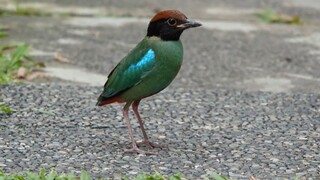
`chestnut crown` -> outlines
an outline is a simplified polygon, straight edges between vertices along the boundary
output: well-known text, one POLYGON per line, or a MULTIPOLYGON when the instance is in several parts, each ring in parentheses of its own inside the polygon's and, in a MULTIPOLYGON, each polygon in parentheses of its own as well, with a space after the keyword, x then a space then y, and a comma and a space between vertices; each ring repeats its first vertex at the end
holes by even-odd
POLYGON ((201 24, 197 22, 188 19, 184 14, 177 10, 166 10, 158 13, 152 18, 149 24, 147 32, 147 36, 150 37, 154 36, 166 41, 178 41, 182 33, 185 29, 201 26, 201 24))

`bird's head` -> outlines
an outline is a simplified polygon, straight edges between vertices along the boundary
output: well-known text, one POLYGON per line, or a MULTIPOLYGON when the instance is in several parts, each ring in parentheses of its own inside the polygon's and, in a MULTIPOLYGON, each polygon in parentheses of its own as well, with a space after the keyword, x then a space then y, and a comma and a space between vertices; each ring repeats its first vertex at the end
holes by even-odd
POLYGON ((158 37, 166 41, 174 41, 179 40, 180 36, 185 29, 201 26, 201 24, 197 22, 188 19, 184 14, 177 10, 166 10, 158 13, 152 18, 149 24, 148 29, 147 36, 150 37, 158 37))

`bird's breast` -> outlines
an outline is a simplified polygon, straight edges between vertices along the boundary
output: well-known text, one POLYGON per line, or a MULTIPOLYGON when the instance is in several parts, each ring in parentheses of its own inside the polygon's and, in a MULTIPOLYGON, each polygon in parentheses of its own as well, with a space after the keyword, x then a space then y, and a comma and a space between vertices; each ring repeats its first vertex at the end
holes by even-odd
POLYGON ((157 63, 159 68, 160 68, 165 72, 170 73, 170 71, 172 71, 171 73, 177 73, 179 70, 181 66, 183 59, 183 48, 181 42, 182 41, 160 41, 154 45, 154 49, 157 63))
POLYGON ((153 45, 154 53, 155 51, 156 63, 155 67, 153 70, 149 75, 149 76, 152 80, 155 88, 153 89, 161 90, 168 86, 176 76, 178 73, 182 64, 183 58, 183 48, 181 42, 182 41, 161 41, 153 45))

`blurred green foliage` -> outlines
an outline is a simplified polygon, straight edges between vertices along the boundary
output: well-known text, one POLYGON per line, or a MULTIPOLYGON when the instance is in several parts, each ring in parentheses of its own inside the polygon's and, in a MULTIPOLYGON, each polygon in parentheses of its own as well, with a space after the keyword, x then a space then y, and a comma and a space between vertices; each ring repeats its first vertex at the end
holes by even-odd
MULTIPOLYGON (((76 176, 74 173, 62 174, 57 173, 54 169, 49 172, 45 172, 47 171, 44 169, 42 169, 37 173, 26 171, 22 172, 13 174, 6 174, 0 171, 0 180, 89 180, 94 179, 90 177, 89 173, 85 171, 81 171, 81 172, 80 176, 76 176)), ((156 173, 150 175, 146 173, 142 173, 132 178, 125 177, 121 177, 122 180, 180 180, 185 179, 181 173, 178 173, 173 175, 165 176, 159 173, 160 172, 154 172, 156 173)), ((218 173, 213 173, 212 175, 207 178, 203 178, 206 180, 208 179, 217 180, 230 180, 230 179, 223 176, 216 174, 218 173)), ((105 179, 110 179, 108 178, 99 178, 100 180, 105 179)))
POLYGON ((299 16, 294 16, 283 14, 278 13, 274 11, 270 8, 264 8, 264 10, 262 12, 254 14, 263 22, 268 23, 276 23, 293 24, 301 24, 302 22, 299 16))

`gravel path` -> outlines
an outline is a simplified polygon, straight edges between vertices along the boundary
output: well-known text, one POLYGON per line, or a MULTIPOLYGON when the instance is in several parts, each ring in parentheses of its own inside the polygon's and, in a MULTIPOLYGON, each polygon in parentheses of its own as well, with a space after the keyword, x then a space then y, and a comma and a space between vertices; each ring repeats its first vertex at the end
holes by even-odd
MULTIPOLYGON (((142 102, 141 111, 148 133, 153 140, 168 144, 168 149, 153 149, 158 155, 145 157, 122 153, 124 148, 130 147, 127 129, 122 120, 120 105, 112 105, 101 108, 95 107, 96 98, 101 89, 97 87, 91 87, 50 84, 32 85, 4 86, 0 87, 4 102, 17 111, 10 115, 0 114, 0 167, 7 172, 15 172, 24 169, 37 170, 41 167, 54 167, 60 172, 87 170, 95 177, 108 177, 119 178, 121 174, 132 176, 141 172, 151 172, 155 170, 165 174, 181 172, 190 179, 197 178, 211 172, 219 172, 237 179, 247 179, 251 174, 258 179, 291 178, 295 176, 316 179, 320 179, 320 157, 319 153, 320 129, 320 94, 277 94, 257 92, 246 92, 217 89, 208 90, 179 88, 174 90, 169 88, 166 92, 150 98, 142 102)), ((141 136, 137 123, 133 119, 136 137, 141 136)))

